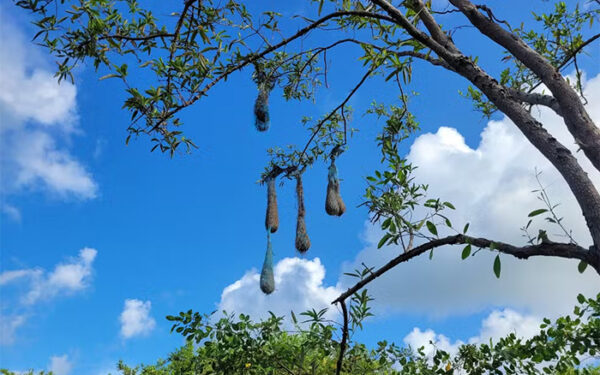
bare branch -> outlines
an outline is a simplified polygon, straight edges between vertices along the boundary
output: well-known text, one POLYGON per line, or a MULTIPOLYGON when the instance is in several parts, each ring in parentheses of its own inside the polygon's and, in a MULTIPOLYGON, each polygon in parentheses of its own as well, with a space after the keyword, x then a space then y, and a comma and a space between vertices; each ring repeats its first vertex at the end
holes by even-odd
POLYGON ((334 109, 323 119, 319 122, 305 146, 302 152, 299 157, 299 163, 302 163, 302 160, 310 144, 318 133, 321 128, 326 122, 328 120, 339 110, 344 107, 349 100, 364 83, 368 77, 372 74, 373 70, 369 70, 362 78, 359 82, 351 91, 347 97, 334 109))
POLYGON ((144 36, 140 36, 114 35, 104 35, 99 37, 98 40, 115 39, 121 40, 136 41, 144 41, 153 39, 158 38, 165 38, 174 36, 174 34, 168 33, 155 33, 157 34, 152 34, 144 36))
POLYGON ((340 350, 336 366, 336 375, 340 375, 342 367, 344 353, 347 345, 348 333, 348 313, 346 304, 345 299, 337 302, 341 305, 343 320, 342 335, 342 339, 340 343, 340 350))
POLYGON ((376 270, 343 293, 331 303, 333 304, 342 302, 375 279, 382 275, 399 264, 405 262, 426 252, 435 248, 446 245, 467 244, 482 248, 489 248, 493 246, 495 250, 505 254, 511 255, 520 259, 526 259, 533 256, 550 256, 573 259, 578 259, 584 261, 590 265, 600 274, 600 262, 593 252, 574 244, 554 243, 543 243, 538 245, 534 245, 519 247, 505 243, 482 238, 477 238, 460 234, 432 240, 409 251, 401 254, 391 260, 383 266, 376 270))
POLYGON ((534 105, 542 105, 550 108, 556 113, 560 116, 562 116, 562 112, 560 107, 557 101, 554 97, 550 95, 546 95, 538 93, 528 93, 516 89, 510 88, 507 90, 512 98, 518 101, 523 102, 534 105))

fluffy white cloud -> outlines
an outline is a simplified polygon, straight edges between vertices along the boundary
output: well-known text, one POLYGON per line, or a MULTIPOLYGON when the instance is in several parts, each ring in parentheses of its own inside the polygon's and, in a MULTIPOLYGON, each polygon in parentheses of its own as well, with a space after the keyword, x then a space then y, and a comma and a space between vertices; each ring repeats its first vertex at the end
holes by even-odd
POLYGON ((431 357, 435 352, 437 350, 442 350, 451 353, 456 353, 460 345, 465 343, 459 340, 451 342, 449 338, 442 334, 438 334, 430 329, 423 331, 419 328, 415 327, 403 340, 406 345, 410 347, 415 351, 422 347, 424 353, 427 357, 431 357))
MULTIPOLYGON (((43 56, 12 22, 5 12, 0 12, 0 80, 0 119, 0 166, 3 171, 3 179, 1 188, 4 193, 16 193, 25 190, 38 190, 47 191, 61 198, 73 197, 83 199, 94 198, 97 194, 98 187, 90 173, 61 143, 70 143, 71 135, 77 131, 76 86, 67 82, 57 83, 47 58, 43 56)), ((18 211, 3 204, 2 212, 14 217, 18 211)))
POLYGON ((15 176, 14 187, 18 189, 33 188, 37 186, 43 186, 49 191, 61 197, 73 196, 80 198, 94 198, 97 193, 97 186, 89 172, 70 154, 65 150, 59 150, 53 137, 42 131, 30 131, 12 135, 17 145, 27 145, 27 147, 15 147, 12 154, 12 159, 19 168, 15 176))
POLYGON ((297 314, 308 309, 317 309, 330 308, 328 317, 332 318, 338 313, 332 308, 331 301, 340 294, 341 290, 336 287, 323 285, 325 270, 318 257, 311 260, 296 258, 284 258, 277 263, 274 268, 274 274, 276 289, 271 295, 264 295, 259 288, 260 274, 255 270, 248 271, 243 277, 224 289, 217 309, 237 314, 242 313, 250 315, 255 319, 266 318, 269 310, 278 316, 288 316, 292 310, 297 314))
POLYGON ((80 251, 78 258, 71 258, 68 262, 57 265, 53 271, 46 275, 39 273, 30 273, 35 276, 32 279, 32 286, 28 293, 23 297, 23 302, 27 304, 33 304, 39 300, 50 299, 61 294, 70 294, 84 289, 89 286, 93 270, 92 265, 97 253, 96 249, 85 248, 80 251))
MULTIPOLYGON (((539 327, 542 322, 539 318, 529 315, 524 315, 510 309, 495 310, 485 319, 482 322, 479 334, 468 339, 467 342, 471 344, 487 343, 490 339, 494 342, 501 338, 513 333, 518 337, 525 339, 531 338, 539 331, 539 327)), ((425 330, 415 327, 403 340, 405 344, 411 347, 415 350, 424 346, 424 352, 426 356, 430 356, 435 353, 436 349, 443 350, 452 354, 457 353, 459 346, 466 343, 460 340, 453 341, 445 335, 437 333, 430 329, 425 330)))
POLYGON ((29 287, 27 292, 21 297, 21 302, 27 305, 30 305, 41 300, 47 300, 62 294, 70 294, 84 289, 88 287, 90 283, 93 271, 92 265, 97 254, 97 250, 90 248, 84 248, 80 250, 78 257, 74 258, 69 258, 67 262, 56 265, 53 271, 48 273, 41 269, 26 269, 5 271, 0 274, 0 285, 4 285, 20 281, 24 279, 29 280, 29 287))
POLYGON ((60 356, 52 356, 50 359, 50 363, 48 366, 48 371, 50 371, 55 375, 68 375, 71 371, 73 366, 71 361, 68 358, 67 354, 60 356))
POLYGON ((120 330, 121 336, 125 339, 131 338, 135 336, 139 336, 146 335, 152 331, 156 324, 155 320, 150 316, 151 305, 151 301, 143 301, 136 299, 125 299, 124 308, 120 316, 121 329, 120 330))
POLYGON ((469 343, 481 343, 488 342, 490 339, 495 340, 513 333, 518 337, 526 339, 533 337, 539 330, 542 319, 533 315, 524 315, 510 309, 494 310, 482 323, 479 335, 469 339, 469 343))
MULTIPOLYGON (((424 134, 417 138, 411 147, 408 159, 419 167, 416 171, 417 181, 429 184, 429 195, 453 202, 457 210, 449 213, 453 223, 460 229, 467 222, 471 223, 470 234, 518 244, 526 243, 519 228, 527 223, 527 213, 543 205, 531 191, 538 188, 534 173, 535 168, 543 171, 541 179, 554 203, 560 203, 557 212, 564 218, 563 222, 580 244, 587 247, 591 242, 578 205, 561 176, 525 138, 508 119, 489 122, 481 134, 481 141, 476 148, 469 147, 460 133, 453 128, 442 127, 434 134, 424 134)), ((600 289, 596 274, 591 269, 581 275, 576 271, 577 261, 536 257, 525 261, 502 255, 502 276, 498 281, 492 273, 493 254, 483 251, 465 261, 460 260, 461 247, 445 247, 435 251, 434 259, 430 262, 425 256, 401 265, 369 285, 369 289, 382 309, 425 313, 435 316, 473 312, 489 306, 509 306, 526 309, 538 315, 554 315, 570 312, 578 292, 590 295, 597 293, 600 289)), ((377 250, 376 245, 382 234, 367 222, 365 232, 366 247, 346 269, 352 269, 363 262, 371 266, 381 266, 400 251, 392 246, 377 250)), ((574 152, 577 147, 560 118, 546 108, 534 108, 533 112, 550 132, 574 152)), ((585 93, 589 103, 600 103, 600 76, 585 82, 585 93)), ((596 185, 600 188, 600 173, 594 169, 582 153, 575 154, 596 185)), ((540 218, 530 227, 533 234, 540 227, 549 227, 551 238, 562 242, 559 228, 550 226, 540 218)), ((600 123, 600 106, 591 104, 586 107, 595 123, 600 123)))

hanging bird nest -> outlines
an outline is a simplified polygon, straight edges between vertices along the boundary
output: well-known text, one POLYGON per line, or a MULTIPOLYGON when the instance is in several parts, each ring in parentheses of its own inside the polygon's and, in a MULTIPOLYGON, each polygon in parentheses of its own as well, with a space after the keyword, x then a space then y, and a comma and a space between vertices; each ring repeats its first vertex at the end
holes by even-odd
POLYGON ((297 222, 296 231, 295 246, 298 251, 302 253, 306 252, 311 246, 310 240, 307 233, 305 219, 304 195, 301 174, 298 174, 296 178, 296 189, 298 205, 297 222))
POLYGON ((270 123, 270 116, 268 104, 270 93, 274 87, 275 83, 274 77, 266 74, 261 64, 255 64, 255 70, 254 79, 257 84, 258 90, 258 94, 254 106, 255 124, 256 130, 263 132, 269 129, 270 123))
POLYGON ((260 288, 262 292, 268 295, 272 293, 275 289, 275 285, 273 269, 273 254, 272 247, 270 239, 271 228, 267 228, 267 248, 263 265, 260 278, 260 288))
POLYGON ((279 222, 277 200, 275 182, 275 178, 269 176, 266 181, 267 185, 267 207, 265 221, 265 225, 266 229, 273 233, 277 231, 279 226, 279 222))
POLYGON ((325 207, 327 214, 334 216, 340 216, 344 214, 346 207, 342 199, 340 192, 340 187, 337 169, 334 158, 332 158, 331 164, 329 168, 328 175, 328 181, 325 207))
POLYGON ((270 117, 268 105, 269 96, 269 92, 263 89, 259 89, 259 92, 255 102, 254 108, 255 122, 255 126, 257 130, 263 132, 268 130, 270 125, 270 117))

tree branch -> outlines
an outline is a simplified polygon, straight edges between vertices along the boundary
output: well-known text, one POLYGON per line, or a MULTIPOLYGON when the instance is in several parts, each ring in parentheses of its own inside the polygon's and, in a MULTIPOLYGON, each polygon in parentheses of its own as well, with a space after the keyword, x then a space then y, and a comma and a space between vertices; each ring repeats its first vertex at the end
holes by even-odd
MULTIPOLYGON (((414 38, 429 47, 451 66, 454 71, 470 81, 487 96, 490 101, 509 118, 521 131, 532 145, 538 149, 562 175, 577 200, 587 224, 594 244, 594 251, 600 259, 600 195, 587 174, 570 151, 547 131, 519 102, 510 97, 506 87, 500 84, 468 57, 459 51, 455 52, 449 51, 427 35, 419 30, 396 8, 386 0, 371 0, 374 4, 378 5, 414 38)), ((600 129, 591 122, 577 94, 565 81, 558 71, 550 66, 554 73, 550 75, 555 86, 560 86, 559 95, 553 91, 553 95, 558 101, 569 131, 574 135, 577 142, 594 165, 600 170, 600 129), (586 134, 590 137, 582 137, 586 134)), ((508 41, 509 45, 516 45, 518 53, 508 50, 520 60, 530 58, 541 59, 545 65, 545 60, 513 34, 509 33, 480 13, 469 0, 450 0, 451 3, 461 10, 482 33, 495 40, 497 33, 502 35, 501 41, 508 41), (525 57, 522 52, 524 48, 527 52, 525 57)), ((541 80, 546 79, 542 73, 541 80)))
POLYGON ((340 344, 340 350, 336 366, 336 375, 340 375, 341 373, 344 355, 347 344, 348 334, 348 313, 346 303, 344 299, 337 302, 341 305, 343 319, 342 334, 342 338, 340 344))
POLYGON ((170 37, 174 36, 174 34, 168 33, 155 33, 157 34, 152 34, 144 36, 138 36, 116 35, 104 35, 99 37, 98 40, 113 39, 125 40, 132 41, 144 41, 156 38, 161 38, 170 37))
POLYGON ((337 11, 329 14, 313 22, 307 26, 297 31, 296 33, 280 42, 265 49, 261 52, 256 54, 252 54, 248 56, 240 62, 230 67, 209 83, 193 97, 189 100, 182 104, 165 113, 162 120, 157 123, 154 127, 159 127, 169 118, 182 109, 194 103, 202 97, 214 86, 219 82, 227 77, 231 74, 259 60, 259 59, 301 37, 313 30, 317 28, 324 23, 334 18, 352 16, 358 16, 387 21, 394 23, 394 19, 386 15, 364 11, 337 11))
POLYGON ((510 96, 514 99, 518 101, 528 103, 534 105, 542 105, 550 108, 556 113, 560 116, 563 116, 561 109, 557 101, 554 97, 550 95, 546 95, 538 93, 528 93, 516 89, 510 88, 508 90, 510 96))
POLYGON ((433 17, 427 8, 421 0, 412 0, 411 6, 417 13, 420 19, 423 23, 433 38, 435 40, 443 46, 448 50, 454 52, 458 52, 458 51, 451 38, 445 33, 437 22, 433 17))
POLYGON ((600 171, 600 128, 593 123, 576 92, 570 86, 555 67, 541 55, 530 47, 516 35, 506 30, 491 19, 482 14, 473 3, 468 0, 450 0, 450 2, 460 10, 479 31, 498 44, 506 49, 535 74, 539 77, 552 93, 562 110, 564 121, 569 131, 576 140, 587 157, 592 163, 596 169, 600 171))
POLYGON ((329 120, 338 110, 342 109, 351 98, 356 92, 364 83, 369 76, 373 73, 373 68, 366 73, 355 87, 351 91, 347 97, 334 109, 323 119, 319 122, 305 146, 299 157, 299 163, 302 163, 302 160, 310 144, 318 133, 321 128, 327 120, 329 120))
POLYGON ((393 20, 393 22, 403 28, 410 35, 415 39, 433 50, 438 56, 443 57, 451 52, 427 34, 416 27, 406 18, 402 12, 401 12, 386 0, 371 0, 371 2, 384 10, 393 20))
POLYGON ((582 260, 592 266, 600 276, 600 263, 591 251, 574 244, 556 243, 546 243, 521 247, 516 246, 483 238, 477 238, 460 234, 432 240, 409 251, 401 254, 391 260, 383 266, 376 270, 343 293, 332 302, 333 304, 342 302, 375 279, 382 275, 399 264, 405 262, 426 252, 435 248, 446 245, 467 244, 483 248, 491 248, 493 243, 494 249, 502 253, 510 255, 520 259, 526 259, 533 256, 551 256, 565 258, 582 260))

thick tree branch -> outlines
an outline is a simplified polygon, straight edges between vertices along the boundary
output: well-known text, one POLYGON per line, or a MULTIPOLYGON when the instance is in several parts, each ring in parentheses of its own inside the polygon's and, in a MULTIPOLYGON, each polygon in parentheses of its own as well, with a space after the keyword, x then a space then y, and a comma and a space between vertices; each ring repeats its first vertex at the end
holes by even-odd
POLYGON ((454 52, 458 52, 458 50, 454 44, 452 40, 442 29, 425 5, 421 0, 412 0, 410 5, 417 13, 420 19, 423 23, 431 35, 434 40, 435 40, 449 51, 454 52))
POLYGON ((528 68, 539 77, 542 82, 546 85, 558 102, 567 128, 595 168, 600 171, 600 129, 592 121, 578 95, 570 86, 568 82, 563 78, 558 69, 553 66, 545 58, 530 47, 516 35, 506 30, 498 24, 480 12, 475 5, 468 0, 450 0, 450 2, 460 10, 478 30, 495 42, 506 49, 528 68))
POLYGON ((445 47, 430 36, 413 25, 399 10, 386 0, 371 0, 372 3, 378 6, 386 12, 393 20, 393 22, 403 28, 408 34, 421 43, 433 50, 438 56, 443 57, 450 54, 451 52, 445 48, 445 47))
POLYGON ((598 258, 590 251, 574 244, 556 243, 546 243, 521 247, 516 246, 483 238, 477 238, 460 234, 432 240, 409 251, 401 254, 391 260, 383 266, 373 272, 350 288, 331 303, 333 304, 342 302, 375 279, 379 277, 399 264, 407 261, 435 248, 446 245, 467 244, 482 248, 489 248, 493 246, 499 252, 510 255, 520 259, 527 259, 533 256, 551 256, 572 259, 577 259, 585 262, 592 266, 600 275, 600 263, 598 258))
MULTIPOLYGON (((538 149, 562 175, 578 202, 591 234, 594 245, 593 251, 600 258, 600 194, 584 170, 569 150, 555 138, 517 101, 512 98, 507 89, 485 72, 471 59, 460 52, 452 53, 438 43, 422 33, 411 24, 401 12, 385 0, 370 0, 383 9, 402 27, 413 37, 429 47, 451 66, 455 72, 467 79, 483 92, 491 102, 509 118, 521 131, 532 145, 538 149)), ((574 90, 567 84, 557 70, 553 68, 555 73, 553 81, 566 83, 565 94, 576 99, 570 102, 570 106, 561 105, 561 98, 553 92, 554 96, 558 101, 565 120, 570 121, 579 114, 588 115, 574 90)), ((477 22, 472 21, 476 27, 478 23, 490 23, 508 35, 515 43, 519 43, 519 38, 509 33, 480 13, 475 6, 467 0, 449 0, 465 13, 477 13, 477 22)), ((590 157, 597 160, 600 167, 600 141, 596 153, 590 157)), ((520 41, 521 48, 526 48, 539 58, 537 53, 520 41)), ((576 136, 576 140, 583 149, 583 141, 576 136)), ((591 126, 600 134, 600 130, 590 121, 591 126)), ((589 142, 594 142, 592 134, 589 142)))
POLYGON ((518 90, 517 89, 509 88, 508 91, 511 97, 516 100, 519 101, 534 105, 542 105, 550 108, 556 113, 560 116, 562 116, 562 112, 560 107, 557 101, 553 96, 536 93, 529 93, 518 90))

